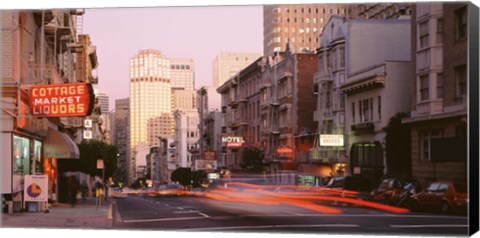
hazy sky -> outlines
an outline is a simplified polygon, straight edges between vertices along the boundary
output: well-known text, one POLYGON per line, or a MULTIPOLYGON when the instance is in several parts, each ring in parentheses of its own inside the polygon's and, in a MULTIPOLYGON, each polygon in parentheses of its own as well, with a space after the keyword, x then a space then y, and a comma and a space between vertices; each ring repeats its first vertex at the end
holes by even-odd
POLYGON ((159 50, 168 57, 177 58, 193 58, 195 65, 196 88, 212 85, 212 62, 217 54, 222 51, 256 52, 261 54, 263 50, 263 19, 262 6, 250 6, 218 6, 184 7, 130 8, 120 8, 86 9, 83 22, 83 33, 89 34, 93 45, 97 46, 97 54, 99 65, 97 72, 99 79, 98 88, 110 96, 110 110, 114 109, 114 103, 116 99, 129 97, 129 59, 142 49, 154 49, 159 50))

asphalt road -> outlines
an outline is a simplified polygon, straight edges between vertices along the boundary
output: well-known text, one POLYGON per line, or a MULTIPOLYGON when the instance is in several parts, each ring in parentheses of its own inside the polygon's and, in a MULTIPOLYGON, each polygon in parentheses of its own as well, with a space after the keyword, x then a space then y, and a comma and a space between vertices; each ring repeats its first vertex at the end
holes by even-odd
POLYGON ((295 206, 282 204, 278 205, 267 205, 244 203, 228 202, 198 197, 152 196, 144 195, 130 195, 126 198, 120 199, 115 199, 114 229, 136 229, 171 231, 192 231, 199 232, 203 231, 242 232, 266 232, 270 233, 283 232, 309 234, 376 234, 380 235, 393 234, 434 235, 459 235, 463 236, 468 234, 468 220, 467 216, 420 213, 407 213, 399 214, 361 207, 338 205, 334 207, 342 211, 338 214, 326 214, 295 206))

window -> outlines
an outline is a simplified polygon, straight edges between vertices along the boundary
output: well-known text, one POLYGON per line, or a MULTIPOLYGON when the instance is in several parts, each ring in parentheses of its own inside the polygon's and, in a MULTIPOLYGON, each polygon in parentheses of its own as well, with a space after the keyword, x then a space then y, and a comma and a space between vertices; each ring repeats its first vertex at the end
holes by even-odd
POLYGON ((378 110, 377 108, 378 114, 378 119, 381 120, 381 96, 378 96, 378 110))
POLYGON ((467 11, 466 7, 463 7, 455 12, 455 20, 456 28, 455 26, 456 34, 456 39, 458 40, 462 40, 467 38, 467 11))
POLYGON ((352 110, 352 122, 354 125, 355 121, 355 104, 356 103, 352 102, 352 108, 351 106, 352 110))
POLYGON ((439 18, 438 20, 437 18, 437 33, 436 40, 438 44, 442 44, 443 42, 444 25, 443 18, 439 18))
POLYGON ((429 100, 429 76, 428 74, 426 75, 420 76, 420 83, 419 88, 420 96, 420 100, 423 101, 429 100))
POLYGON ((466 65, 460 65, 462 66, 455 67, 455 75, 457 91, 457 97, 465 96, 467 93, 467 78, 466 65))
POLYGON ((441 73, 439 74, 437 74, 437 98, 440 99, 444 97, 444 85, 443 74, 441 73))
POLYGON ((345 66, 345 50, 343 47, 339 49, 340 63, 340 68, 344 68, 345 66))
POLYGON ((426 161, 431 161, 431 140, 437 138, 441 138, 444 132, 440 129, 432 129, 434 130, 429 130, 421 131, 420 133, 421 139, 420 137, 421 145, 421 160, 426 161))
POLYGON ((423 49, 429 46, 429 26, 428 28, 429 20, 422 22, 419 25, 420 49, 423 49))

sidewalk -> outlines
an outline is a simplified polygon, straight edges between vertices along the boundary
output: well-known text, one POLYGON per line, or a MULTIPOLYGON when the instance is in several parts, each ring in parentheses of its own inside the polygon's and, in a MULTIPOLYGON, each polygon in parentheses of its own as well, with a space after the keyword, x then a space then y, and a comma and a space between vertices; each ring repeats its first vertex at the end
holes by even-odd
POLYGON ((99 229, 106 229, 111 228, 113 223, 112 214, 112 205, 109 201, 97 208, 95 204, 95 198, 86 198, 86 200, 79 199, 76 205, 72 207, 68 204, 54 204, 49 209, 49 213, 39 212, 26 212, 10 214, 1 213, 1 227, 8 228, 76 228, 99 229))

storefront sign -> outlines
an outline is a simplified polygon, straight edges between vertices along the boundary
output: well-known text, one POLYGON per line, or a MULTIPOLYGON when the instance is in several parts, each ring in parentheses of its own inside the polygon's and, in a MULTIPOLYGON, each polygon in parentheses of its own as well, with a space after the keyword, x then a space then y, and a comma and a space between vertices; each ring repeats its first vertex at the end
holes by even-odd
POLYGON ((217 161, 215 160, 195 160, 195 169, 198 170, 215 170, 217 167, 217 161))
POLYGON ((220 178, 220 174, 218 173, 208 173, 207 176, 208 179, 218 179, 220 178))
POLYGON ((46 175, 26 175, 25 177, 24 196, 24 201, 29 202, 47 202, 48 200, 48 176, 46 175))
POLYGON ((320 137, 320 146, 344 146, 344 135, 325 134, 321 134, 320 137))
POLYGON ((216 158, 216 152, 214 151, 204 151, 204 159, 207 160, 215 160, 216 158))
POLYGON ((84 127, 87 128, 92 128, 93 123, 92 120, 93 119, 85 119, 84 122, 84 127))
POLYGON ((241 147, 244 143, 244 141, 243 137, 237 136, 223 136, 222 139, 222 143, 228 148, 237 148, 241 147))
POLYGON ((86 139, 91 139, 93 138, 93 134, 91 130, 85 130, 83 133, 83 138, 86 139))
POLYGON ((30 107, 32 116, 43 117, 57 117, 80 116, 85 116, 90 114, 93 108, 93 91, 91 85, 86 83, 73 83, 71 84, 44 85, 32 86, 30 90, 30 107))
POLYGON ((293 153, 293 149, 289 147, 281 146, 277 148, 276 151, 279 154, 289 154, 293 153))

